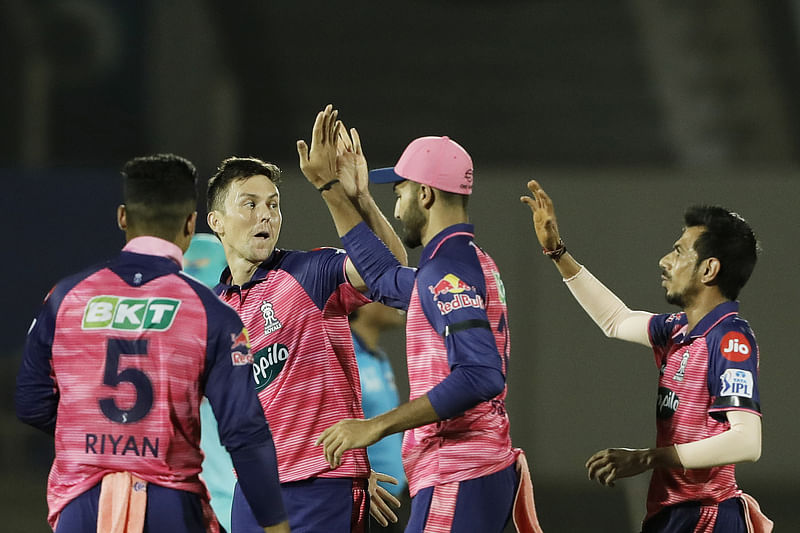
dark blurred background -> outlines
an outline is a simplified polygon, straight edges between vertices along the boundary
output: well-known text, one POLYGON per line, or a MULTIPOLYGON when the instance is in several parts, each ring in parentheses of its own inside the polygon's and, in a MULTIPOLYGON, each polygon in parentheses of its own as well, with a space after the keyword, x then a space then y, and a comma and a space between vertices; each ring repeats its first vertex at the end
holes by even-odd
MULTIPOLYGON (((53 447, 50 439, 17 422, 13 413, 13 385, 26 330, 44 294, 59 278, 116 253, 124 241, 113 220, 122 195, 118 169, 132 156, 171 150, 194 161, 205 179, 226 155, 253 155, 278 163, 284 170, 282 247, 297 248, 338 244, 327 210, 297 169, 295 139, 308 138, 316 111, 332 101, 347 124, 359 128, 371 167, 392 165, 411 138, 447 134, 468 148, 475 162, 476 187, 470 208, 479 243, 496 258, 509 295, 512 341, 509 408, 515 444, 528 450, 541 522, 547 532, 630 532, 643 517, 647 477, 639 476, 607 490, 586 480, 583 462, 596 450, 611 446, 652 446, 657 373, 649 350, 605 339, 568 294, 551 265, 538 252, 527 209, 517 202, 527 180, 536 177, 553 196, 569 249, 632 308, 667 312, 656 264, 680 233, 683 209, 693 202, 719 203, 735 209, 752 223, 764 249, 752 279, 741 295, 742 313, 755 329, 761 349, 761 388, 764 428, 762 460, 738 468, 739 485, 758 499, 780 531, 800 531, 800 520, 792 506, 800 497, 800 467, 796 451, 800 436, 792 405, 800 385, 800 365, 794 340, 799 265, 800 125, 800 0, 656 1, 637 0, 479 1, 329 2, 66 0, 1 0, 0 5, 0 170, 3 224, 9 245, 3 253, 2 398, 0 413, 0 531, 46 532, 45 484, 53 447)), ((386 344, 401 380, 405 379, 403 334, 397 333, 386 344)), ((376 186, 374 193, 387 214, 393 210, 391 191, 376 186)))

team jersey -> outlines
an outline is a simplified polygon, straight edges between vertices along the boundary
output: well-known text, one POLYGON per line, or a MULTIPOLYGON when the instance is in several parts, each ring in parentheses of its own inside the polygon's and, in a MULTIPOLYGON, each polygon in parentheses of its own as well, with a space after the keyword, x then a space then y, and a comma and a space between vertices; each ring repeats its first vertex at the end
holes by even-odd
MULTIPOLYGON (((462 224, 445 229, 424 248, 409 304, 407 318, 407 356, 411 400, 428 393, 449 376, 453 364, 490 368, 497 367, 506 375, 510 347, 504 288, 496 266, 492 259, 475 244, 472 225, 462 224)), ((404 436, 403 451, 404 465, 412 495, 424 487, 471 479, 495 473, 511 465, 515 460, 509 433, 509 421, 505 407, 507 389, 504 385, 501 393, 489 401, 482 402, 457 416, 407 431, 404 436)))
POLYGON ((236 313, 202 284, 180 272, 180 248, 149 236, 132 239, 117 258, 59 282, 48 296, 28 335, 17 383, 16 408, 21 419, 55 435, 55 456, 48 482, 49 521, 53 526, 64 505, 99 483, 107 472, 128 471, 151 483, 200 495, 210 531, 218 527, 207 502, 207 490, 198 476, 201 467, 199 402, 205 393, 218 415, 220 440, 230 451, 261 445, 271 438, 258 402, 250 387, 251 361, 246 332, 236 313), (166 254, 135 253, 152 249, 167 250, 166 254))
MULTIPOLYGON (((657 446, 662 447, 696 441, 717 435, 729 429, 725 412, 732 410, 742 410, 760 415, 760 401, 758 385, 759 352, 754 335, 747 322, 738 317, 738 302, 726 302, 713 309, 688 333, 686 313, 654 315, 649 322, 649 333, 660 375, 657 408, 657 446)), ((733 464, 704 469, 655 469, 651 481, 647 504, 647 518, 667 506, 693 500, 704 505, 712 505, 741 494, 735 480, 733 464)))
POLYGON ((425 245, 418 270, 400 266, 376 236, 362 222, 341 239, 370 289, 369 297, 394 307, 407 308, 407 357, 411 400, 426 394, 442 421, 406 431, 403 444, 403 460, 411 495, 426 487, 471 479, 496 473, 516 461, 509 434, 509 422, 505 407, 506 387, 505 378, 510 350, 507 313, 503 284, 493 260, 475 244, 473 226, 469 224, 457 224, 444 229, 425 245), (484 390, 498 390, 486 401, 475 400, 474 389, 484 390))
MULTIPOLYGON (((251 280, 240 287, 222 283, 214 290, 237 311, 248 329, 254 360, 252 381, 273 434, 281 484, 315 477, 369 477, 369 464, 364 448, 345 452, 340 467, 331 469, 316 441, 326 428, 345 418, 363 418, 358 368, 351 339, 347 313, 370 301, 348 283, 345 274, 345 254, 340 250, 328 248, 306 252, 277 250, 255 272, 251 280)), ((221 279, 226 282, 231 274, 226 270, 221 279)))

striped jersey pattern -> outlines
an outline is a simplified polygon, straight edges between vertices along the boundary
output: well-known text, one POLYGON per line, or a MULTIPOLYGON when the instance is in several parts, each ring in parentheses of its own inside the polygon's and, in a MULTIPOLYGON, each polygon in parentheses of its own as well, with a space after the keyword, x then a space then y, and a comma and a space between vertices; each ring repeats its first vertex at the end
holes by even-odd
MULTIPOLYGON (((403 459, 411 495, 415 495, 422 488, 471 479, 491 474, 509 466, 515 460, 509 432, 509 421, 505 408, 506 386, 501 393, 493 399, 479 404, 458 416, 406 431, 403 444, 403 459)), ((411 400, 423 395, 442 381, 451 373, 445 339, 434 328, 420 301, 421 297, 429 298, 436 288, 419 285, 420 278, 425 276, 426 268, 441 268, 444 260, 447 269, 458 280, 465 275, 459 273, 459 261, 466 257, 479 260, 485 286, 485 300, 464 298, 465 305, 483 306, 494 338, 503 373, 505 375, 510 350, 505 299, 496 265, 492 259, 472 242, 472 232, 454 232, 439 242, 432 255, 440 262, 436 267, 430 261, 423 263, 418 272, 408 307, 407 324, 407 358, 411 400)), ((459 293, 460 289, 445 283, 446 291, 454 292, 456 296, 473 293, 472 289, 459 293)), ((453 314, 446 305, 451 305, 455 298, 446 304, 443 298, 438 300, 445 312, 453 314)))
POLYGON ((222 299, 238 312, 249 333, 254 362, 254 383, 275 443, 280 481, 284 483, 312 478, 369 477, 369 464, 365 449, 351 450, 343 454, 341 466, 331 469, 316 441, 324 429, 345 418, 363 418, 359 377, 347 316, 353 310, 369 301, 346 281, 344 272, 346 255, 335 249, 320 249, 308 252, 277 250, 242 287, 219 285, 216 290, 222 299))
MULTIPOLYGON (((759 356, 756 342, 748 324, 736 315, 737 303, 729 302, 716 307, 690 333, 686 331, 687 320, 685 313, 652 316, 649 328, 657 365, 660 371, 657 407, 657 446, 662 447, 697 441, 723 433, 730 428, 724 413, 732 409, 749 411, 760 415, 757 381, 759 356)), ((647 503, 647 518, 651 517, 665 507, 689 501, 699 502, 703 505, 713 505, 741 494, 736 482, 734 464, 704 469, 655 469, 652 476, 647 503)))

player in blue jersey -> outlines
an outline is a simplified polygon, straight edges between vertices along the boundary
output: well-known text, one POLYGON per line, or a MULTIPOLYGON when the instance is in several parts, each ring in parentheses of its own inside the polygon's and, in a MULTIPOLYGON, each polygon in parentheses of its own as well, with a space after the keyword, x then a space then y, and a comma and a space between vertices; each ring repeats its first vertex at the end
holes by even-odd
MULTIPOLYGON (((397 407, 400 403, 393 369, 388 357, 379 344, 383 332, 404 326, 405 320, 403 312, 377 303, 370 303, 353 312, 349 317, 355 352, 359 370, 362 394, 362 406, 365 418, 370 418, 397 407)), ((401 457, 402 434, 390 435, 367 448, 368 457, 373 470, 387 474, 398 480, 398 484, 380 483, 384 488, 400 500, 407 499, 407 485, 401 457)), ((400 520, 386 526, 386 531, 403 531, 406 521, 400 520)))
MULTIPOLYGON (((217 422, 209 402, 205 398, 200 405, 201 427, 201 439, 200 446, 204 453, 202 476, 211 494, 211 505, 221 524, 227 531, 231 530, 231 511, 234 487, 236 482, 233 465, 227 452, 219 442, 217 422)), ((224 250, 217 236, 205 233, 197 233, 193 237, 189 248, 184 255, 184 271, 211 288, 218 284, 220 274, 226 267, 224 250)))

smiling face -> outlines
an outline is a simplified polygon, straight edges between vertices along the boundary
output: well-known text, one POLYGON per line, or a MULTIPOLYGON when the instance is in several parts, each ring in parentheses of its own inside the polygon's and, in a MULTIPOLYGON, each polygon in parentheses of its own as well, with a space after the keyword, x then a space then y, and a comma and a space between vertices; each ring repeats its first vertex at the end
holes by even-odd
POLYGON ((696 240, 706 229, 701 226, 694 226, 685 229, 681 237, 675 243, 672 250, 658 262, 662 272, 662 285, 666 291, 666 300, 670 303, 685 308, 691 305, 697 295, 703 287, 700 277, 700 271, 697 264, 698 255, 694 247, 696 240))
POLYGON ((420 185, 410 181, 404 181, 394 185, 394 190, 396 197, 396 201, 394 213, 395 218, 401 221, 403 228, 403 233, 402 240, 409 248, 416 248, 422 244, 422 232, 427 222, 425 215, 422 208, 419 203, 419 195, 420 185))
POLYGON ((229 264, 241 260, 257 265, 266 260, 273 251, 277 243, 282 223, 282 215, 280 209, 280 196, 276 185, 264 175, 256 175, 243 179, 238 179, 231 182, 224 200, 222 210, 215 210, 209 220, 213 230, 217 233, 226 250, 226 254, 229 264))

